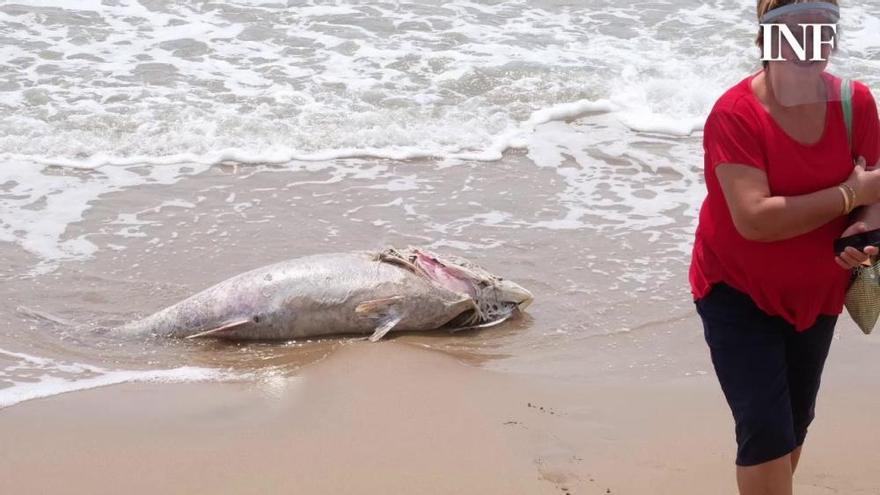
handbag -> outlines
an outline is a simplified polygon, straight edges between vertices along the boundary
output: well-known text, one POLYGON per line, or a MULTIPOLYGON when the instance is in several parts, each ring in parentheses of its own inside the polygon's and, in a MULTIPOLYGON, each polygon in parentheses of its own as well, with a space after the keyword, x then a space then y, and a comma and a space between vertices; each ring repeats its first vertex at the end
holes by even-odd
MULTIPOLYGON (((880 259, 872 261, 870 265, 862 265, 854 269, 852 281, 846 293, 845 300, 845 307, 853 320, 866 335, 871 333, 880 315, 880 259)), ((846 127, 849 147, 852 151, 852 101, 851 80, 843 79, 841 85, 841 101, 846 127)))
POLYGON ((871 333, 880 315, 880 261, 875 261, 869 266, 861 266, 854 269, 853 280, 845 296, 845 305, 851 317, 865 335, 871 333))

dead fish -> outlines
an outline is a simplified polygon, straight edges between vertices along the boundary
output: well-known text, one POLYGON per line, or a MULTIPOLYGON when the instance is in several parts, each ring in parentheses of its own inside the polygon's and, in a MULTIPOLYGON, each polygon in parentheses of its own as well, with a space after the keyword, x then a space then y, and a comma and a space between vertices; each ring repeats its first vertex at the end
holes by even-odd
POLYGON ((190 338, 217 338, 239 340, 287 340, 339 334, 370 334, 370 340, 377 341, 391 331, 422 331, 440 329, 456 330, 491 326, 507 320, 515 311, 525 309, 533 300, 532 294, 518 284, 494 275, 468 260, 453 256, 441 257, 423 249, 410 247, 403 249, 389 248, 379 251, 319 254, 290 260, 251 270, 221 282, 150 316, 124 325, 113 330, 117 335, 145 335, 190 338))

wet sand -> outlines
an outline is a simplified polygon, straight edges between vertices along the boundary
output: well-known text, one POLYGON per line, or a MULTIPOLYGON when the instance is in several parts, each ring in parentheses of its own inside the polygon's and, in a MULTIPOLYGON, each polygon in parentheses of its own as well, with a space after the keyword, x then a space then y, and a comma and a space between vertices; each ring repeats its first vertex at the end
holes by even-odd
MULTIPOLYGON (((362 342, 343 345, 325 359, 305 369, 301 375, 251 384, 120 385, 37 400, 0 411, 0 493, 133 494, 166 493, 270 493, 581 494, 625 493, 629 494, 734 493, 732 432, 726 407, 711 375, 661 379, 621 378, 599 384, 540 378, 474 368, 450 356, 393 339, 376 344, 362 342)), ((875 374, 835 360, 833 352, 817 415, 796 485, 798 494, 874 494, 880 485, 876 448, 880 439, 875 416, 880 407, 875 374)), ((876 353, 877 347, 852 334, 835 343, 835 347, 858 347, 864 353, 876 353)))

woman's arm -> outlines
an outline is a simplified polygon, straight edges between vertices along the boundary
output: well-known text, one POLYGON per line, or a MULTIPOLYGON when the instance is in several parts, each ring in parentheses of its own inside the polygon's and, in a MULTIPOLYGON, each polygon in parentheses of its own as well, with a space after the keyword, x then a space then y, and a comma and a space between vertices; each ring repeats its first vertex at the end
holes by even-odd
MULTIPOLYGON (((771 196, 766 175, 763 170, 745 165, 724 163, 718 165, 715 170, 737 230, 745 239, 766 242, 788 239, 811 231, 842 215, 844 208, 843 196, 837 186, 798 196, 771 196)), ((864 160, 860 159, 849 178, 845 182, 856 191, 856 206, 877 203, 880 199, 880 169, 868 171, 864 170, 864 160)), ((879 215, 876 220, 880 221, 880 214, 874 207, 862 214, 879 215)))

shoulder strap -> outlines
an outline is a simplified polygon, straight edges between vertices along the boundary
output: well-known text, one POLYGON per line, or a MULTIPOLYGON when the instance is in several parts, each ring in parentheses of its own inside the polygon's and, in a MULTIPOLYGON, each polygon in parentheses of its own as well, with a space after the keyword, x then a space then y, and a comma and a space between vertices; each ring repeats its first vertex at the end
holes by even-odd
POLYGON ((841 103, 846 127, 848 143, 850 150, 852 150, 852 133, 853 135, 852 126, 853 117, 852 104, 852 91, 850 79, 843 79, 841 83, 841 103))

